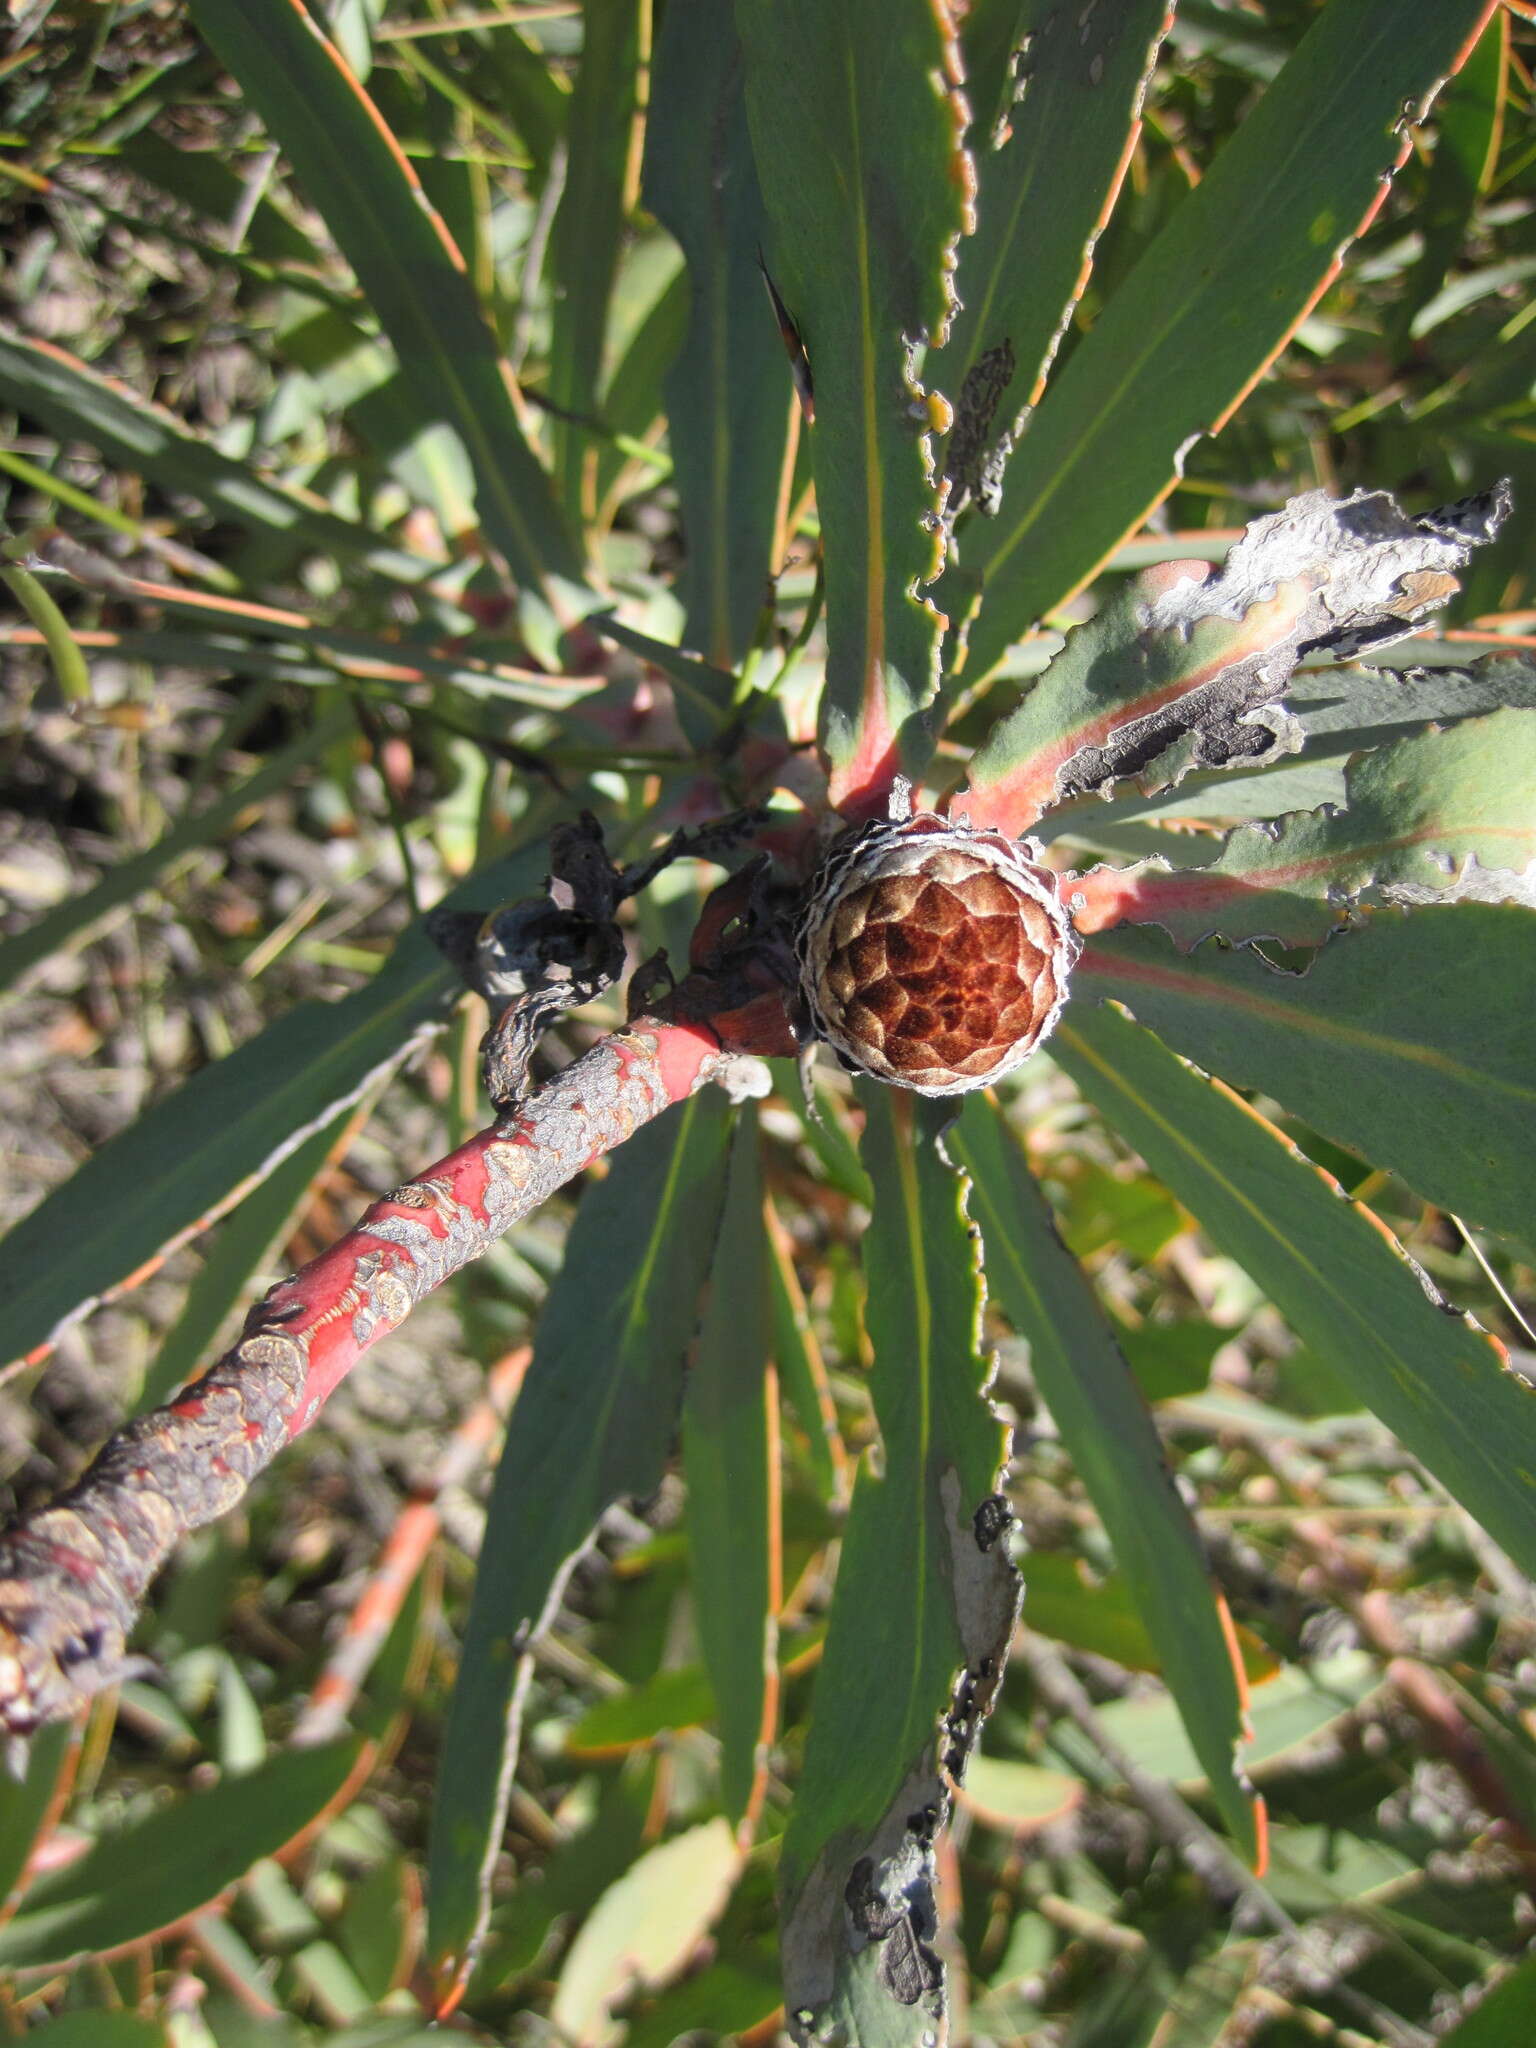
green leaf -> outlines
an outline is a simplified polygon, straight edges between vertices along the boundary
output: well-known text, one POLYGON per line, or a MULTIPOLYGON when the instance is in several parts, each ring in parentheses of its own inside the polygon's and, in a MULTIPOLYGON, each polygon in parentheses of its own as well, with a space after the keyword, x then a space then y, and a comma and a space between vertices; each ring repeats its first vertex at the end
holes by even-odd
POLYGON ((936 681, 939 616, 916 592, 936 571, 935 492, 927 478, 921 394, 910 375, 909 342, 939 337, 951 307, 946 258, 965 222, 965 171, 958 143, 963 103, 945 85, 955 59, 941 12, 921 0, 737 0, 736 19, 746 58, 746 92, 756 163, 769 220, 766 264, 809 357, 817 415, 811 446, 825 556, 828 662, 820 725, 836 805, 881 812, 891 777, 903 765, 920 769, 931 742, 918 716, 936 681))
POLYGON ((1404 9, 1398 0, 1331 0, 1284 68, 1111 300, 1038 407, 1010 466, 1005 507, 997 522, 966 534, 964 573, 982 584, 985 598, 965 656, 968 683, 990 671, 1027 627, 1078 589, 1174 484, 1191 438, 1220 429, 1336 273, 1344 250, 1379 208, 1386 181, 1411 147, 1403 109, 1426 105, 1486 16, 1485 0, 1444 0, 1437 7, 1404 9))
POLYGON ((46 2021, 28 2033, 48 2036, 42 2048, 167 2048, 170 2038, 163 2023, 122 2009, 67 2013, 46 2021))
POLYGON ((61 1964, 77 1954, 109 1951, 149 1937, 184 1920, 239 1881, 259 1859, 276 1854, 317 1819, 342 1793, 364 1754, 361 1742, 350 1740, 284 1752, 250 1772, 223 1780, 213 1791, 191 1795, 99 1838, 79 1860, 31 1888, 21 1910, 0 1932, 0 1969, 21 1970, 61 1964))
POLYGON ((549 269, 554 293, 548 395, 561 414, 555 425, 556 469, 568 514, 585 521, 592 512, 585 480, 591 457, 591 439, 581 421, 596 414, 609 305, 622 235, 639 77, 649 62, 650 7, 645 0, 606 0, 583 11, 583 48, 567 113, 568 169, 550 240, 549 269))
POLYGON ((1238 1773, 1236 1754, 1244 1733, 1242 1685, 1225 1615, 1213 1591, 1197 1530, 1174 1486, 1151 1415, 1087 1279, 1056 1234, 1050 1210, 995 1106, 979 1095, 967 1099, 951 1145, 973 1179, 973 1212, 981 1226, 990 1288, 1016 1330, 1029 1341, 1032 1373, 1108 1534, 1228 1827, 1250 1862, 1259 1852, 1258 1824, 1253 1802, 1238 1773))
POLYGON ((692 1592, 700 1645, 717 1703, 721 1744, 721 1803, 733 1825, 743 1821, 758 1776, 771 1672, 775 1673, 777 1626, 775 1599, 779 1509, 776 1431, 770 1434, 769 1403, 778 1403, 768 1373, 775 1337, 756 1115, 749 1107, 738 1121, 704 1317, 688 1382, 683 1414, 683 1456, 688 1489, 688 1535, 693 1567, 692 1592))
POLYGON ((650 1742, 661 1733, 702 1726, 715 1720, 718 1708, 708 1672, 696 1664, 657 1672, 649 1679, 600 1701, 579 1718, 567 1735, 567 1749, 577 1757, 619 1753, 650 1742))
MULTIPOLYGON (((230 1207, 319 1128, 328 1124, 439 1025, 458 990, 452 970, 418 923, 409 928, 370 984, 335 1002, 312 1000, 298 1004, 237 1050, 202 1070, 98 1149, 0 1242, 0 1307, 7 1349, 15 1356, 41 1356, 57 1334, 230 1207)), ((473 874, 443 901, 446 909, 489 908, 537 889, 547 861, 537 841, 473 874)), ((526 822, 531 835, 540 831, 544 812, 526 822)))
POLYGON ((767 307, 758 262, 767 230, 746 123, 740 50, 728 12, 714 0, 672 0, 663 19, 647 138, 643 188, 646 203, 684 249, 690 295, 687 333, 665 381, 669 431, 686 545, 678 592, 686 611, 685 641, 727 669, 743 656, 755 636, 777 564, 771 560, 791 412, 789 368, 767 307))
POLYGON ((1464 65, 1436 106, 1435 143, 1416 224, 1423 243, 1419 258, 1405 278, 1397 335, 1421 333, 1415 316, 1441 287, 1461 254, 1477 202, 1486 193, 1497 162, 1504 120, 1509 50, 1509 15, 1501 8, 1495 12, 1464 65))
POLYGON ((1214 933, 1231 942, 1266 937, 1291 947, 1320 944, 1356 904, 1454 903, 1459 899, 1536 901, 1536 711, 1511 709, 1406 739, 1358 757, 1347 770, 1344 813, 1330 806, 1282 818, 1276 827, 1245 826, 1232 833, 1210 863, 1175 871, 1158 858, 1121 872, 1097 871, 1085 885, 1098 929, 1116 920, 1159 925, 1187 952, 1214 933))
POLYGON ((945 346, 927 365, 957 412, 945 462, 955 493, 994 503, 1003 465, 1028 406, 1037 401, 1055 350, 1087 279, 1094 245, 1130 160, 1143 95, 1170 17, 1165 0, 1138 0, 1085 14, 1049 0, 1023 0, 1013 34, 1022 48, 1023 100, 996 106, 996 132, 971 133, 978 180, 976 233, 961 243, 957 279, 961 302, 945 346))
POLYGON ((260 768, 221 797, 179 821, 153 845, 116 863, 91 887, 60 902, 19 933, 0 942, 0 992, 10 989, 23 974, 58 950, 93 934, 103 920, 164 880, 171 869, 193 851, 229 836, 244 813, 277 791, 294 785, 299 773, 356 724, 351 708, 333 708, 289 746, 270 755, 260 768))
POLYGON ((423 194, 419 181, 376 109, 300 1, 192 0, 191 16, 238 84, 335 237, 396 353, 421 415, 454 429, 468 453, 477 481, 477 507, 484 532, 521 582, 580 581, 580 564, 543 469, 524 436, 514 390, 458 250, 423 194))
POLYGON ((1086 1789, 1080 1777, 1010 1759, 982 1755, 972 1758, 963 1792, 963 1805, 988 1825, 1005 1829, 1036 1826, 1066 1816, 1080 1803, 1086 1789))
POLYGON ((946 1799, 941 1769, 958 1778, 1001 1675, 1022 1590, 1008 1555, 1007 1514, 996 1493, 1007 1436, 984 1394, 991 1371, 978 1343, 981 1296, 976 1243, 966 1220, 963 1180, 940 1153, 937 1135, 948 1110, 866 1082, 858 1090, 867 1115, 863 1153, 875 1187, 874 1213, 863 1246, 883 1469, 861 1471, 849 1517, 802 1775, 781 1858, 786 2003, 802 2038, 824 2038, 835 2024, 860 2043, 918 2045, 942 2018, 942 1980, 930 1948, 933 1831, 946 1799))
POLYGON ((774 1358, 782 1392, 808 1441, 810 1464, 821 1499, 830 1499, 837 1492, 846 1465, 820 1347, 794 1265, 792 1242, 771 1202, 765 1214, 769 1240, 770 1280, 774 1333, 774 1358))
MULTIPOLYGON (((1288 1665, 1254 1690, 1251 1713, 1254 1735, 1248 1766, 1255 1772, 1296 1752, 1347 1714, 1382 1681, 1380 1663, 1368 1653, 1355 1650, 1338 1653, 1307 1666, 1288 1665)), ((1166 1697, 1131 1694, 1098 1708, 1096 1717, 1104 1730, 1135 1764, 1157 1776, 1184 1782, 1199 1782, 1203 1774, 1184 1727, 1166 1697)), ((1087 1736, 1074 1726, 1059 1724, 1052 1730, 1051 1747, 1075 1760, 1098 1757, 1087 1736)))
POLYGON ((435 565, 391 547, 377 535, 336 515, 317 498, 269 480, 253 467, 224 456, 209 439, 195 436, 165 410, 91 369, 55 345, 0 329, 0 395, 26 417, 39 422, 62 441, 85 441, 115 467, 140 476, 169 492, 186 494, 240 527, 284 540, 296 552, 308 550, 359 561, 396 580, 420 581, 435 565))
POLYGON ((223 622, 212 604, 198 603, 192 592, 156 594, 154 604, 169 614, 195 617, 208 623, 204 632, 128 628, 111 636, 110 648, 120 656, 166 667, 176 665, 242 674, 324 688, 343 676, 397 703, 436 697, 441 706, 443 685, 477 701, 531 705, 558 715, 601 686, 596 678, 550 676, 527 667, 466 657, 449 658, 423 647, 303 622, 295 616, 240 617, 237 630, 216 630, 223 622))
POLYGON ((26 1747, 25 1762, 18 1777, 0 1767, 0 1911, 11 1903, 13 1890, 25 1869, 39 1835, 68 1788, 67 1770, 78 1732, 70 1723, 57 1723, 39 1730, 26 1747))
POLYGON ((1247 527, 1218 570, 1200 561, 1168 561, 1144 571, 1071 636, 1015 712, 1003 719, 974 757, 956 803, 973 822, 1019 835, 1045 813, 1076 797, 1107 795, 1118 779, 1134 776, 1145 795, 1174 787, 1197 768, 1254 767, 1301 746, 1304 730, 1282 703, 1302 654, 1389 644, 1458 589, 1454 572, 1496 535, 1512 507, 1509 486, 1504 481, 1484 492, 1425 514, 1406 514, 1387 492, 1304 493, 1247 527))
POLYGON ((1441 2048, 1509 2048, 1509 2044, 1536 2035, 1536 1957, 1528 1957, 1502 1976, 1471 2011, 1440 2038, 1441 2048))
POLYGON ((1213 1242, 1247 1271, 1307 1345, 1322 1356, 1529 1574, 1536 1563, 1536 1393, 1507 1368, 1501 1349, 1467 1318, 1446 1311, 1393 1238, 1369 1211, 1339 1195, 1334 1183, 1234 1096, 1188 1069, 1151 1033, 1108 1008, 1072 1009, 1052 1041, 1053 1055, 1203 1225, 1213 1242))
POLYGON ((1304 975, 1278 972, 1252 952, 1203 947, 1185 959, 1158 933, 1128 929, 1095 941, 1076 966, 1078 996, 1117 999, 1180 1052, 1238 1086, 1262 1089, 1329 1137, 1396 1173, 1428 1199, 1486 1227, 1524 1237, 1536 1212, 1536 1146, 1511 1140, 1536 1117, 1531 1019, 1536 1015, 1536 915, 1524 908, 1467 903, 1378 916, 1323 948, 1304 975))
POLYGON ((457 1982, 470 1965, 487 1909, 485 1886, 499 1846, 529 1667, 526 1647, 553 1612, 567 1578, 602 1513, 619 1498, 650 1495, 664 1474, 682 1396, 684 1359, 694 1332, 699 1291, 708 1269, 726 1175, 728 1110, 720 1091, 707 1089, 638 1132, 614 1154, 608 1176, 586 1190, 570 1232, 564 1263, 550 1290, 494 1487, 443 1753, 432 1831, 429 1946, 444 1982, 457 1982))
POLYGON ((611 2008, 633 1989, 655 1988, 681 1971, 725 1905, 742 1862, 728 1823, 717 1817, 647 1851, 603 1896, 583 1924, 563 1965, 549 2017, 563 2038, 608 2048, 624 2036, 610 2021, 611 2008))

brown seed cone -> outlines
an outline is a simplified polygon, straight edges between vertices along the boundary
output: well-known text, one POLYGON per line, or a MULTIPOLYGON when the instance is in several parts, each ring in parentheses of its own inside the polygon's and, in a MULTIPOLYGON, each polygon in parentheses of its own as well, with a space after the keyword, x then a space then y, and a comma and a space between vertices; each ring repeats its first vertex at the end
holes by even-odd
POLYGON ((799 933, 802 990, 816 1030, 854 1070, 926 1095, 952 1095, 988 1085, 1021 1063, 1055 1025, 1079 945, 1057 891, 1056 878, 1000 833, 973 831, 927 812, 876 826, 832 853, 812 886, 799 933))

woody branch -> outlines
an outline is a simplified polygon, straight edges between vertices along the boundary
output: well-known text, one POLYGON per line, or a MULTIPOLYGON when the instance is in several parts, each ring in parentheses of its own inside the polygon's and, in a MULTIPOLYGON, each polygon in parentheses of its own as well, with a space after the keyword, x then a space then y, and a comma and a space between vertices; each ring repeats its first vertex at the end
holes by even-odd
POLYGON ((739 972, 711 944, 742 892, 729 882, 707 909, 691 972, 652 1013, 634 1018, 454 1152, 375 1203, 343 1238, 256 1303, 236 1344, 171 1403, 126 1424, 69 1492, 0 1533, 0 1734, 23 1738, 44 1723, 70 1717, 96 1693, 134 1671, 126 1642, 148 1588, 182 1535, 225 1514, 287 1443, 305 1429, 364 1352, 402 1323, 415 1305, 578 1174, 658 1114, 712 1081, 728 1081, 739 1055, 792 1051, 781 986, 753 963, 739 972))

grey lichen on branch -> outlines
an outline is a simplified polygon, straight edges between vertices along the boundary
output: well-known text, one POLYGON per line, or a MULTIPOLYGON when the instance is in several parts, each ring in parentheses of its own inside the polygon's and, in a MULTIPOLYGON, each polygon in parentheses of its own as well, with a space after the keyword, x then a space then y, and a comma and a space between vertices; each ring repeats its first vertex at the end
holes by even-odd
POLYGON ((225 1514, 288 1441, 302 1431, 366 1349, 399 1326, 415 1305, 578 1174, 661 1112, 711 1082, 742 1091, 744 1055, 792 1049, 773 970, 755 965, 752 944, 714 941, 658 1014, 638 1016, 527 1096, 527 1057, 538 1029, 570 998, 606 987, 622 964, 622 941, 610 936, 613 911, 655 868, 612 869, 595 825, 584 821, 557 844, 547 917, 540 923, 539 904, 514 906, 513 926, 550 942, 541 958, 530 945, 518 970, 525 978, 490 1041, 503 1054, 498 1118, 464 1145, 372 1205, 350 1232, 253 1306, 238 1342, 171 1403, 126 1424, 69 1492, 0 1533, 0 1735, 22 1739, 47 1722, 70 1717, 101 1690, 148 1666, 126 1647, 144 1594, 183 1534, 225 1514))

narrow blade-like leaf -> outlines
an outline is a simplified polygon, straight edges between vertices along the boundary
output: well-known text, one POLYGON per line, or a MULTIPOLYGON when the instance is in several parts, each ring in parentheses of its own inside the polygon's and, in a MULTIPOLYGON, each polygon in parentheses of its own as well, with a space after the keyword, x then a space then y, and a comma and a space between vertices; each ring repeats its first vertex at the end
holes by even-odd
POLYGON ((891 779, 901 766, 920 767, 931 744, 917 717, 935 686, 939 619, 917 589, 936 572, 936 494, 928 480, 921 397, 910 375, 910 344, 940 335, 951 308, 946 260, 966 221, 966 165, 959 145, 963 103, 951 88, 957 64, 946 17, 926 0, 736 0, 754 153, 770 226, 765 257, 775 286, 805 348, 816 396, 811 446, 825 556, 828 664, 820 727, 836 804, 853 812, 882 810, 891 779))
POLYGON ((1119 778, 1135 775, 1146 794, 1174 787, 1193 770, 1260 765, 1301 746, 1302 728, 1282 703, 1300 658, 1311 653, 1356 653, 1401 639, 1457 591, 1456 571, 1497 533, 1512 508, 1508 486, 1502 482, 1465 500, 1421 514, 1406 513, 1387 492, 1356 491, 1345 499, 1309 492, 1249 525, 1218 570, 1198 561, 1168 561, 1143 572, 1069 639, 1015 712, 1002 720, 973 758, 959 802, 973 821, 1021 834, 1046 810, 1085 794, 1107 794, 1119 778))
POLYGON ((485 534, 521 581, 579 580, 580 564, 543 469, 524 436, 511 382, 457 249, 378 111, 300 0, 192 0, 192 18, 234 76, 343 250, 396 353, 422 415, 451 427, 464 443, 477 479, 477 508, 485 534))
POLYGON ((1022 1589, 1007 1552, 1008 1513, 996 1490, 1006 1457, 1006 1434, 984 1394, 991 1370, 978 1342, 981 1292, 976 1245, 967 1224, 963 1181, 938 1150, 942 1109, 867 1083, 859 1090, 868 1115, 862 1152, 876 1188, 872 1221, 863 1246, 884 1470, 861 1472, 850 1513, 805 1763, 782 1852, 785 1992, 798 2039, 826 2040, 837 2026, 850 2041, 918 2047, 943 2021, 942 1975, 933 1951, 932 1840, 947 1799, 943 1774, 958 1778, 1000 1681, 1022 1589))
POLYGON ((113 1950, 171 1927, 220 1896, 262 1858, 272 1856, 316 1822, 345 1789, 363 1761, 364 1745, 354 1738, 283 1753, 243 1775, 228 1778, 210 1792, 193 1795, 101 1838, 77 1861, 32 1888, 15 1917, 0 1932, 0 1968, 19 1970, 59 1964, 78 1954, 113 1950))
POLYGON ((52 343, 0 329, 0 394, 23 415, 40 423, 64 442, 83 440, 118 468, 140 476, 167 491, 186 494, 237 526, 289 541, 294 551, 310 550, 366 563, 395 580, 417 581, 430 574, 435 564, 392 547, 376 534, 337 515, 316 498, 270 480, 252 466, 223 455, 211 440, 193 435, 167 411, 93 370, 52 343))
POLYGON ((1004 465, 1025 408, 1037 402, 1057 343, 1087 282, 1094 244, 1112 207, 1137 139, 1142 98, 1172 10, 1167 0, 1137 0, 1085 13, 1049 0, 1024 0, 1014 34, 1020 49, 1022 99, 988 112, 973 106, 976 121, 996 121, 995 131, 972 134, 978 181, 976 233, 960 245, 958 279, 961 301, 947 342, 930 367, 957 412, 945 455, 954 511, 962 494, 995 507, 1004 465))
POLYGON ((1224 1608, 1215 1595, 1193 1520, 1175 1488, 1149 1411, 1088 1280, 1057 1234, 1048 1206, 994 1104, 973 1095, 947 1145, 972 1178, 971 1206, 986 1245, 988 1286, 1019 1334, 1029 1341, 1031 1370, 1107 1532, 1222 1814, 1247 1859, 1261 1857, 1261 1811, 1241 1779, 1236 1755, 1244 1733, 1244 1689, 1224 1608))
POLYGON ((1479 1224, 1525 1237, 1536 1212, 1536 913, 1521 907, 1467 904, 1380 915, 1324 947, 1305 974, 1279 973, 1250 951, 1227 952, 1208 945, 1183 958, 1159 932, 1126 929, 1093 942, 1077 965, 1079 995, 1116 998, 1178 1050, 1236 1085, 1262 1089, 1317 1129, 1398 1174, 1423 1196, 1479 1224))
POLYGON ((751 1805, 776 1694, 779 1515, 776 1376, 768 1370, 775 1337, 755 1112, 748 1108, 738 1122, 704 1316, 683 1410, 683 1457, 688 1489, 688 1533, 693 1566, 693 1594, 701 1651, 714 1690, 721 1743, 721 1802, 731 1821, 739 1825, 751 1805))
POLYGON ((1413 145, 1403 110, 1424 108, 1470 48, 1491 11, 1489 0, 1446 0, 1432 8, 1404 8, 1398 0, 1332 0, 1286 66, 1113 298, 1035 412, 1009 467, 1004 509, 997 522, 967 535, 965 574, 981 581, 985 600, 969 640, 966 679, 985 674, 1032 623, 1075 591, 1172 487, 1191 439, 1220 429, 1337 272, 1346 249, 1380 207, 1388 179, 1413 145))
POLYGON ((684 1359, 695 1328, 699 1291, 708 1270, 726 1171, 728 1112, 723 1096, 711 1088, 642 1130, 615 1154, 607 1177, 586 1191, 570 1233, 564 1264, 550 1290, 496 1480, 443 1752, 432 1827, 429 1946, 445 1997, 463 1985, 490 1910, 486 1886, 499 1849, 529 1667, 526 1647, 554 1610, 569 1573, 601 1515, 616 1499, 653 1493, 663 1475, 682 1396, 684 1359))
POLYGON ((1175 870, 1157 857, 1128 870, 1097 869, 1081 880, 1087 909, 1078 916, 1079 929, 1103 929, 1116 922, 1159 925, 1187 952, 1214 933, 1231 942, 1268 938, 1290 947, 1317 945, 1359 905, 1505 900, 1536 904, 1536 710, 1506 710, 1398 742, 1358 757, 1346 773, 1346 806, 1292 814, 1273 827, 1245 826, 1233 832, 1210 864, 1175 870))
POLYGON ((728 12, 714 0, 673 0, 662 23, 643 179, 646 203, 683 247, 691 302, 684 343, 666 378, 670 439, 687 548, 679 592, 686 610, 685 641, 727 669, 740 659, 754 638, 776 564, 771 561, 790 418, 791 386, 783 348, 769 315, 758 261, 767 230, 746 121, 741 53, 728 12))
MULTIPOLYGON (((299 1004, 233 1053, 200 1071, 96 1151, 0 1242, 0 1312, 7 1356, 40 1356, 60 1331, 224 1211, 309 1136, 333 1118, 441 1022, 457 991, 453 971, 417 924, 409 929, 371 983, 334 1003, 315 1000, 299 1004)), ((445 900, 446 907, 487 909, 537 888, 546 861, 542 847, 532 844, 473 875, 445 900)))
POLYGON ((1190 1070, 1150 1032, 1106 1007, 1072 1011, 1053 1039, 1052 1054, 1201 1223, 1214 1243, 1247 1270, 1306 1344, 1326 1361, 1529 1574, 1536 1570, 1536 1391, 1509 1370, 1501 1348, 1468 1318, 1447 1311, 1422 1274, 1371 1211, 1344 1198, 1333 1182, 1228 1090, 1190 1070))

